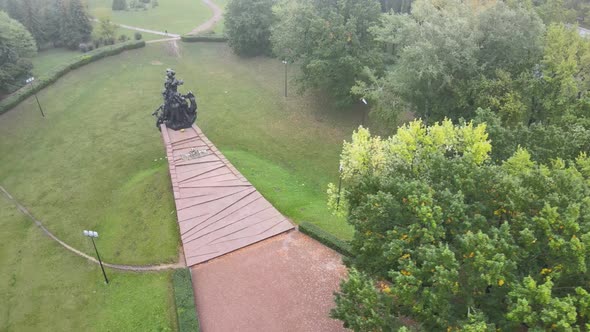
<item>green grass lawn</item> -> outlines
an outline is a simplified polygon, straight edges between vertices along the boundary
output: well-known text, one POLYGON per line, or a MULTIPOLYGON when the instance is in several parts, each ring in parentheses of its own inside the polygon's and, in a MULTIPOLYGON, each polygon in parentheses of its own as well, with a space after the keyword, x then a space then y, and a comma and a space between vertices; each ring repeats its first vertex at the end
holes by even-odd
POLYGON ((78 51, 73 51, 63 48, 52 48, 52 49, 41 51, 32 59, 33 65, 33 74, 38 77, 44 75, 49 72, 54 68, 62 64, 67 62, 72 59, 84 54, 78 51))
POLYGON ((111 11, 112 0, 89 0, 88 3, 91 14, 100 19, 110 17, 113 22, 132 26, 161 31, 167 30, 169 33, 184 34, 189 32, 196 27, 209 19, 212 15, 212 11, 200 0, 158 0, 159 5, 154 8, 150 8, 144 11, 111 11))
MULTIPOLYGON (((176 322, 170 278, 172 272, 148 273, 141 274, 117 272, 107 268, 110 285, 105 285, 99 266, 91 263, 69 252, 41 232, 39 228, 17 210, 4 196, 0 195, 0 261, 2 265, 0 272, 0 331, 176 331, 176 322)), ((102 239, 98 238, 97 243, 99 250, 103 247, 102 239)), ((86 242, 84 248, 92 245, 86 242)))

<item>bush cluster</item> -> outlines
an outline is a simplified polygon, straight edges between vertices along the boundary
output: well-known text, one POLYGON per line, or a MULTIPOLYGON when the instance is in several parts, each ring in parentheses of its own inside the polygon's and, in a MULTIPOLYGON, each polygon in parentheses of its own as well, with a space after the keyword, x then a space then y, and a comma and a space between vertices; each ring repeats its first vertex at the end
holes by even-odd
POLYGON ((90 43, 83 43, 79 44, 79 50, 84 53, 91 51, 95 49, 95 44, 92 42, 88 42, 90 43))
POLYGON ((343 255, 347 256, 351 256, 352 252, 350 244, 323 230, 317 226, 307 222, 304 222, 299 225, 299 231, 315 239, 328 247, 333 249, 343 255))
POLYGON ((190 272, 188 268, 174 270, 173 281, 174 295, 177 313, 178 327, 180 332, 188 331, 195 332, 199 332, 199 324, 197 316, 190 272))
POLYGON ((124 51, 144 47, 145 45, 145 41, 130 41, 123 43, 104 47, 90 51, 85 54, 75 58, 61 66, 56 68, 52 71, 43 76, 36 79, 35 84, 32 88, 25 87, 6 98, 0 101, 0 115, 14 107, 22 101, 30 96, 34 93, 39 91, 53 83, 59 78, 70 71, 108 56, 116 55, 124 51))

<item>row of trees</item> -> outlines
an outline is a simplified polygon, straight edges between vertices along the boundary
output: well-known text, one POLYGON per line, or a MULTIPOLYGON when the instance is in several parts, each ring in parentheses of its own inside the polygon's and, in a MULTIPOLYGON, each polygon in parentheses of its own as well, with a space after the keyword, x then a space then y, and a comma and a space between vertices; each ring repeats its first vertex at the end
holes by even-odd
POLYGON ((51 46, 61 47, 62 46, 74 49, 78 48, 78 45, 89 41, 91 37, 92 27, 90 19, 85 6, 81 0, 4 0, 0 2, 0 8, 6 11, 10 17, 17 20, 23 24, 31 34, 40 48, 51 46))

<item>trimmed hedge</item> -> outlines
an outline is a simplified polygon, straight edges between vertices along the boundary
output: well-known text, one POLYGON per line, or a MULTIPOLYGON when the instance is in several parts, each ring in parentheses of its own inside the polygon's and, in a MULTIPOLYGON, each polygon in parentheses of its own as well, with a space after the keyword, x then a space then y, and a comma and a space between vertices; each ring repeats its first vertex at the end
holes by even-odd
POLYGON ((174 295, 176 306, 177 317, 179 332, 199 332, 199 324, 197 316, 194 296, 190 271, 188 268, 174 270, 173 280, 174 295))
POLYGON ((202 35, 182 35, 181 37, 181 41, 186 42, 227 42, 227 39, 228 40, 226 36, 222 36, 211 34, 204 34, 202 35))
POLYGON ((349 243, 340 239, 316 226, 308 222, 303 222, 298 227, 300 232, 306 234, 338 252, 345 256, 352 256, 352 249, 349 243))
POLYGON ((62 76, 70 71, 103 58, 121 53, 126 50, 137 49, 145 46, 145 41, 130 41, 114 45, 102 47, 86 53, 80 56, 75 58, 64 64, 55 68, 50 72, 42 76, 35 79, 33 88, 26 86, 17 91, 8 97, 0 101, 0 114, 1 114, 11 109, 25 99, 53 83, 62 76))

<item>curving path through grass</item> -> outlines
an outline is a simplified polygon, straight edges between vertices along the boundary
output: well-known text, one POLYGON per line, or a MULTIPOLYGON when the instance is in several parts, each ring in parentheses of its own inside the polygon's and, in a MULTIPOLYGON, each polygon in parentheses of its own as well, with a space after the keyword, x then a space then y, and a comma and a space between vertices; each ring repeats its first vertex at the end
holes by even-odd
MULTIPOLYGON (((18 210, 30 219, 47 235, 52 239, 71 252, 97 264, 99 264, 98 260, 67 244, 52 233, 22 205, 3 187, 0 184, 0 189, 8 199, 14 203, 18 210)), ((141 266, 133 265, 126 265, 114 264, 103 262, 103 265, 118 270, 140 272, 159 271, 182 268, 187 267, 184 263, 184 258, 182 252, 180 253, 178 262, 173 264, 145 265, 141 266)))
POLYGON ((210 0, 201 0, 213 11, 214 15, 208 20, 191 31, 190 34, 194 34, 209 30, 218 22, 222 19, 223 12, 221 8, 213 2, 210 0))
MULTIPOLYGON (((215 24, 219 22, 222 18, 223 13, 222 9, 211 0, 202 0, 213 12, 213 16, 211 17, 205 22, 194 28, 189 34, 195 34, 206 31, 212 29, 215 24)), ((132 26, 118 23, 114 23, 118 26, 130 30, 147 33, 164 36, 168 37, 166 38, 148 41, 147 43, 153 43, 171 41, 180 39, 180 35, 175 33, 171 33, 166 31, 161 31, 132 26)), ((95 18, 94 21, 99 23, 99 20, 95 18)))

